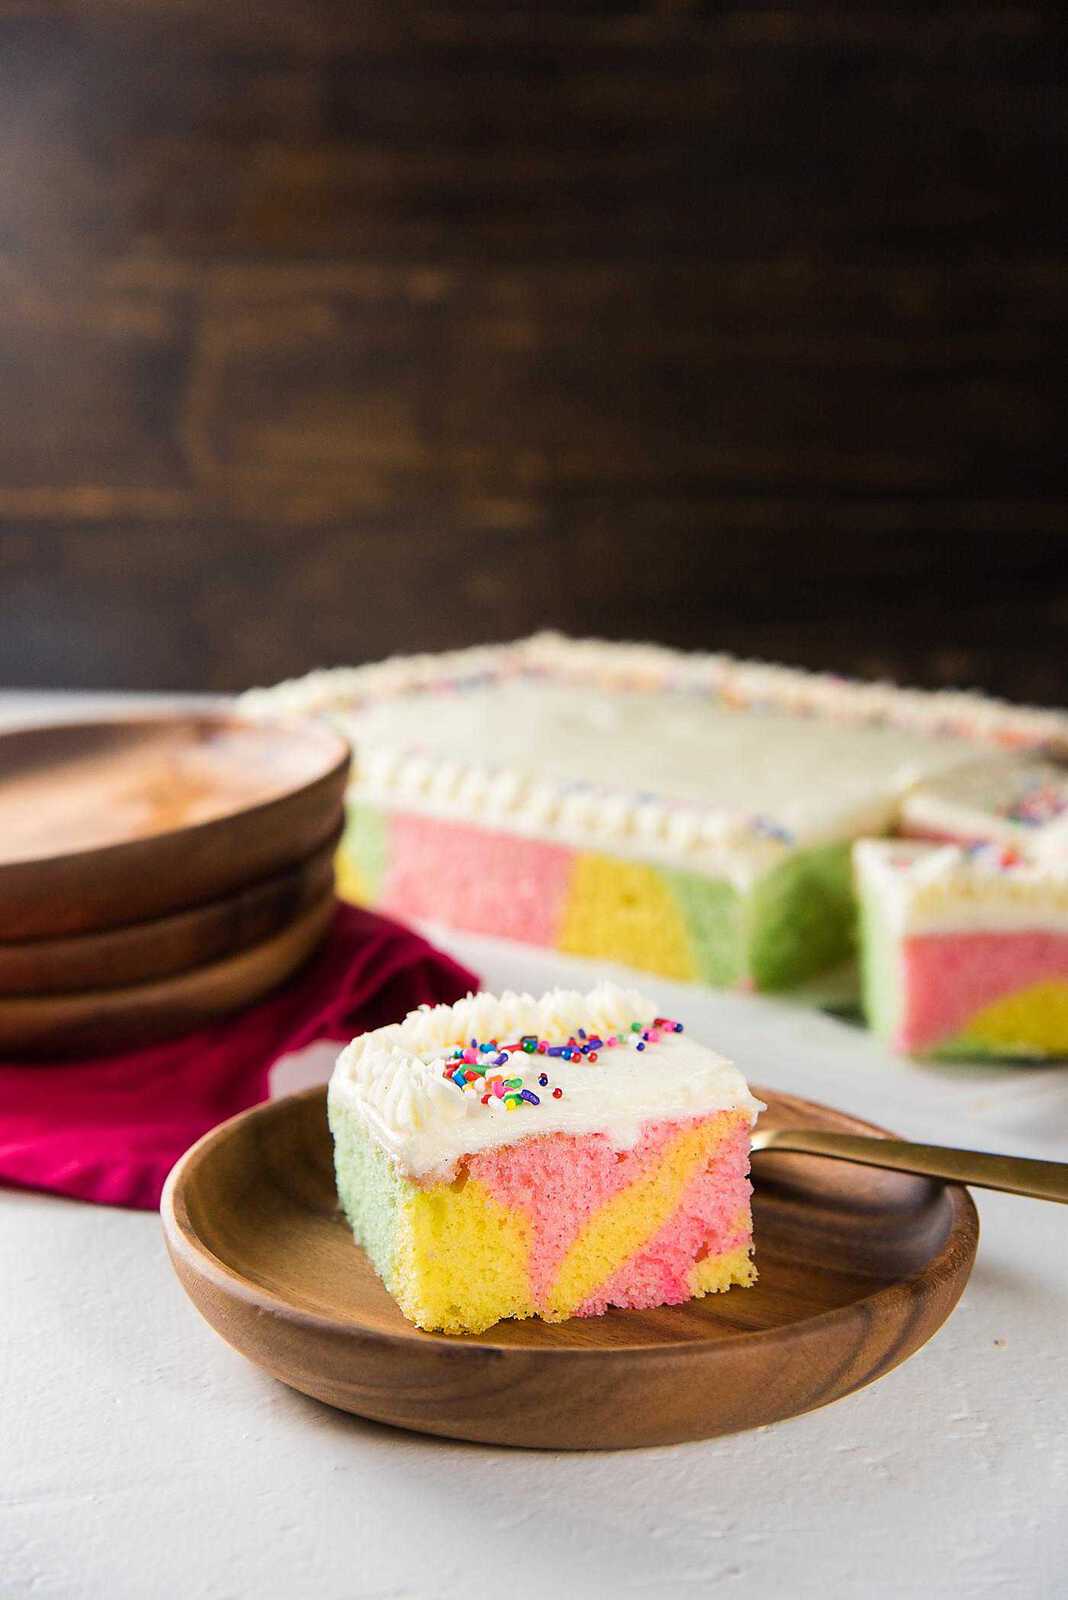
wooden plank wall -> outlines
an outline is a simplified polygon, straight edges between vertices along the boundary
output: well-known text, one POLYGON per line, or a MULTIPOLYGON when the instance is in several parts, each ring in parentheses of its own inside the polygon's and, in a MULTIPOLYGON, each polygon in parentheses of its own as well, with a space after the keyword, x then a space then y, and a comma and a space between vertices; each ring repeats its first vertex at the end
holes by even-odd
POLYGON ((192 0, 0 0, 0 683, 230 688, 320 665, 516 634, 537 626, 722 648, 927 683, 969 681, 1037 701, 1068 699, 1063 642, 1068 617, 1066 452, 1065 13, 1060 6, 630 4, 270 0, 256 6, 192 0))

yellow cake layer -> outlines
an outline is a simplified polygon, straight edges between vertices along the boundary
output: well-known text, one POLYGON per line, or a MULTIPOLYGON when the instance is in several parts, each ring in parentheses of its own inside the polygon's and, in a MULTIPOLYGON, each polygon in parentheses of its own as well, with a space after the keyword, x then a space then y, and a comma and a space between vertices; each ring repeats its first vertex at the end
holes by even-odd
POLYGON ((390 1289, 406 1317, 425 1329, 449 1332, 480 1332, 503 1318, 526 1318, 538 1312, 531 1299, 528 1268, 531 1226, 525 1214, 501 1206, 482 1183, 461 1175, 455 1182, 415 1191, 403 1205, 399 1217, 390 1289))
POLYGON ((360 905, 369 903, 372 897, 351 852, 343 844, 336 853, 334 859, 336 892, 343 899, 353 904, 360 905))
MULTIPOLYGON (((719 1145, 737 1132, 734 1119, 715 1117, 685 1128, 660 1154, 653 1168, 604 1203, 587 1222, 563 1257, 544 1303, 535 1304, 529 1270, 531 1223, 524 1212, 502 1206, 481 1182, 463 1173, 453 1183, 412 1189, 399 1208, 389 1288, 406 1316, 423 1328, 448 1332, 479 1332, 503 1318, 539 1317, 551 1321, 566 1320, 670 1220, 691 1180, 714 1158, 719 1145)), ((694 1295, 753 1281, 754 1274, 746 1246, 727 1257, 713 1257, 695 1266, 694 1295)))
POLYGON ((1044 980, 1028 986, 1001 1000, 986 1006, 972 1016, 961 1036, 961 1042, 995 1054, 1031 1052, 1037 1055, 1068 1055, 1068 980, 1044 980))
POLYGON ((707 1166, 726 1137, 721 1119, 715 1117, 685 1131, 664 1149, 653 1170, 619 1192, 597 1210, 569 1248, 557 1272, 546 1305, 539 1313, 547 1320, 561 1320, 573 1314, 613 1272, 626 1263, 665 1224, 677 1208, 684 1191, 701 1167, 707 1166))
POLYGON ((557 944, 562 951, 591 958, 617 961, 683 981, 695 980, 698 976, 683 915, 661 874, 647 864, 625 861, 595 853, 582 853, 576 858, 557 944))
POLYGON ((690 1289, 695 1298, 711 1293, 724 1291, 734 1286, 749 1286, 757 1280, 757 1268, 751 1256, 751 1245, 744 1244, 731 1251, 717 1256, 711 1256, 695 1264, 689 1276, 690 1289))

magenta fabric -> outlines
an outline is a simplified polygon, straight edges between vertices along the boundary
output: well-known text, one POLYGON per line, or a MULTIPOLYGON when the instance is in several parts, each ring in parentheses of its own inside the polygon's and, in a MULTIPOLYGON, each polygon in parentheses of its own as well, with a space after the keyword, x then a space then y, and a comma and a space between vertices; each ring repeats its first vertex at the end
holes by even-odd
POLYGON ((192 1143, 215 1124, 267 1097, 270 1068, 283 1056, 320 1040, 345 1040, 353 1034, 398 1019, 423 1002, 450 1003, 478 986, 475 976, 400 923, 342 904, 323 947, 304 970, 271 996, 231 1018, 179 1038, 110 1057, 58 1062, 0 1062, 0 1182, 113 1205, 155 1209, 169 1168, 192 1143))

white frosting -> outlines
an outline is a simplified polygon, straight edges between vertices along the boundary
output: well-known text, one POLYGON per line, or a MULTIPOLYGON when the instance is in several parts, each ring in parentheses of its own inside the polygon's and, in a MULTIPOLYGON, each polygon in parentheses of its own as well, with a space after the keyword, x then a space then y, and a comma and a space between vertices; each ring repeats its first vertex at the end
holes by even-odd
POLYGON ((667 1034, 637 1050, 638 1036, 629 1032, 631 1021, 650 1023, 659 1013, 652 1000, 605 983, 587 995, 557 989, 536 1000, 528 995, 475 995, 451 1007, 424 1008, 409 1014, 405 1021, 355 1038, 339 1056, 329 1088, 332 1106, 352 1110, 407 1177, 426 1182, 448 1178, 462 1156, 551 1133, 605 1134, 617 1150, 634 1146, 648 1121, 680 1119, 742 1108, 753 1122, 763 1105, 751 1095, 740 1072, 729 1061, 682 1034, 667 1034), (464 1090, 443 1076, 443 1064, 456 1046, 491 1039, 509 1043, 531 1033, 554 1044, 564 1042, 580 1028, 603 1037, 627 1033, 628 1043, 600 1050, 595 1064, 516 1052, 505 1067, 490 1067, 506 1077, 519 1076, 541 1102, 510 1112, 496 1095, 483 1106, 480 1091, 464 1090), (536 1083, 541 1071, 550 1077, 547 1088, 536 1083), (562 1099, 553 1099, 552 1086, 563 1089, 562 1099))
POLYGON ((919 693, 712 656, 541 635, 514 645, 389 661, 375 666, 319 674, 244 697, 248 711, 306 710, 328 714, 352 740, 357 754, 352 792, 377 804, 462 819, 643 858, 664 859, 747 885, 793 846, 886 830, 909 789, 955 768, 974 753, 967 740, 1026 744, 1068 742, 1068 719, 1059 713, 1011 708, 977 696, 919 693))
POLYGON ((570 681, 699 695, 762 709, 774 708, 847 722, 886 725, 1011 749, 1068 748, 1068 715, 1063 711, 1014 705, 972 692, 906 690, 887 683, 864 682, 761 662, 739 660, 724 654, 684 653, 653 645, 570 639, 548 631, 511 644, 388 659, 380 663, 318 671, 267 689, 252 690, 242 698, 248 712, 290 710, 302 714, 351 710, 369 702, 425 690, 437 692, 461 684, 527 670, 570 681))
POLYGON ((1036 858, 1052 859, 1068 852, 1068 773, 1064 768, 1029 757, 1007 762, 990 758, 968 763, 957 770, 921 784, 906 799, 902 808, 902 824, 908 831, 945 836, 965 842, 981 840, 1005 844, 1036 858))
POLYGON ((422 695, 371 704, 344 719, 357 752, 358 788, 369 794, 393 793, 417 804, 521 821, 534 810, 575 834, 624 830, 635 847, 668 846, 672 854, 739 843, 755 815, 770 820, 798 843, 887 826, 902 793, 921 777, 960 762, 959 745, 900 729, 798 717, 787 712, 733 710, 703 698, 590 686, 578 694, 572 684, 515 676, 434 698, 430 708, 422 695))
POLYGON ((865 840, 854 846, 854 861, 861 897, 877 899, 883 921, 898 936, 962 932, 1017 932, 1043 929, 1068 933, 1068 860, 1043 863, 1024 860, 1004 866, 1000 846, 970 851, 955 845, 932 845, 910 840, 865 840))

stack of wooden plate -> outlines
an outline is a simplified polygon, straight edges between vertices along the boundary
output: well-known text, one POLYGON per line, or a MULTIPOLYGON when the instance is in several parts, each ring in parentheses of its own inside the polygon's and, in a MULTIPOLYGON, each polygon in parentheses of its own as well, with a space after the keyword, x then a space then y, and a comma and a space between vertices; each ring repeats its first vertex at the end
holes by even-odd
POLYGON ((196 1028, 258 1000, 293 974, 312 954, 329 926, 334 906, 333 856, 340 829, 350 753, 341 738, 317 723, 251 723, 235 717, 207 713, 22 729, 0 735, 0 1052, 9 1058, 92 1054, 138 1045, 196 1028))

